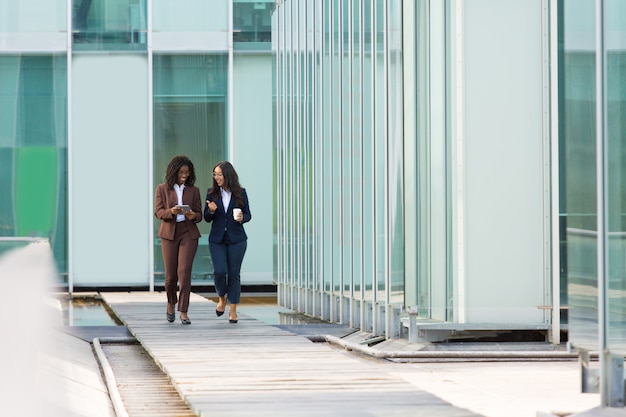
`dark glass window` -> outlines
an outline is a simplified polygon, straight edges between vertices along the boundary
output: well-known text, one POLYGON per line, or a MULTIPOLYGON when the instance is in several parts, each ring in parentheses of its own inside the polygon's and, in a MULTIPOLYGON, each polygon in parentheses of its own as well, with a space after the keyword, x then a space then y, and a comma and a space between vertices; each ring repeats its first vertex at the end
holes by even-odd
POLYGON ((78 50, 145 50, 147 39, 147 25, 146 0, 73 0, 72 19, 72 29, 73 49, 78 50))
POLYGON ((271 14, 273 10, 275 1, 247 2, 239 2, 235 1, 233 5, 233 41, 245 43, 271 43, 271 14))

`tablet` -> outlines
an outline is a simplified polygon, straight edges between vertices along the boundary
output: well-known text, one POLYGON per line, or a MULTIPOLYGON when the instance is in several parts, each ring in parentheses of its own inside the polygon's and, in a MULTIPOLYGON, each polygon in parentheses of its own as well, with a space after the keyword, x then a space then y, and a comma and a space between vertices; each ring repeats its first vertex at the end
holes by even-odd
POLYGON ((178 205, 175 207, 183 209, 182 210, 182 213, 186 213, 190 211, 190 206, 188 205, 178 205))

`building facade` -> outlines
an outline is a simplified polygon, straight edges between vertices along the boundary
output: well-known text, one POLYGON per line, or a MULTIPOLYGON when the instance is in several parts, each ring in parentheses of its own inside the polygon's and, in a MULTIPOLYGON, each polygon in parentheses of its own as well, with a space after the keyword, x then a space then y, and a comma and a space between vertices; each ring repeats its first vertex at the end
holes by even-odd
MULTIPOLYGON (((556 345, 566 333, 572 346, 584 352, 602 351, 603 403, 616 404, 621 400, 606 394, 626 355, 624 208, 626 65, 626 3, 620 0, 269 0, 0 0, 0 195, 0 237, 44 237, 50 240, 62 285, 73 288, 135 287, 152 289, 164 279, 153 208, 153 189, 162 181, 167 162, 176 154, 187 154, 194 161, 201 190, 210 187, 213 164, 225 158, 233 162, 250 197, 253 219, 247 226, 249 245, 242 273, 243 284, 277 284, 280 304, 294 310, 390 338, 403 337, 407 314, 440 332, 477 328, 545 331, 556 345)), ((202 222, 202 238, 194 266, 194 285, 211 284, 211 265, 206 241, 209 225, 202 222)))
MULTIPOLYGON (((274 1, 193 0, 182 2, 167 0, 30 0, 0 2, 0 189, 7 198, 0 199, 0 236, 34 236, 50 238, 60 276, 59 282, 71 290, 76 287, 153 287, 164 281, 159 239, 156 235, 158 223, 153 214, 153 190, 164 178, 166 165, 174 155, 187 154, 194 163, 202 194, 212 185, 212 167, 221 160, 230 160, 239 172, 242 185, 248 189, 254 219, 247 226, 251 241, 243 273, 245 284, 273 284, 273 253, 272 144, 273 140, 271 22, 274 1)), ((204 221, 200 226, 203 234, 193 270, 195 284, 212 284, 207 238, 210 225, 204 221)))
POLYGON ((544 330, 552 342, 559 345, 566 333, 571 346, 582 352, 601 351, 602 378, 583 376, 603 387, 603 405, 624 405, 623 374, 626 284, 624 238, 624 116, 626 64, 626 4, 619 0, 286 0, 278 2, 274 18, 277 110, 276 125, 279 299, 284 306, 390 338, 399 337, 413 317, 425 341, 473 330, 544 330), (610 399, 610 385, 620 394, 610 399))

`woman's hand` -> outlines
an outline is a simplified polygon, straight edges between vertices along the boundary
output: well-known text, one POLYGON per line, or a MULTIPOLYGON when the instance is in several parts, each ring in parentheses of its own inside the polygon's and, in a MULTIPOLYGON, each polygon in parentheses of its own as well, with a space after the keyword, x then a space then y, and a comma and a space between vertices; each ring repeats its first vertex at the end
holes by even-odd
POLYGON ((207 206, 211 214, 215 213, 215 212, 217 209, 217 204, 214 202, 208 200, 206 201, 207 205, 207 206))
POLYGON ((234 214, 234 220, 240 223, 243 221, 243 212, 241 210, 237 210, 239 211, 234 214))
POLYGON ((170 209, 172 214, 174 215, 178 215, 178 214, 182 213, 182 208, 178 207, 179 206, 175 206, 170 209))
POLYGON ((195 212, 191 211, 188 211, 185 215, 186 219, 191 220, 195 219, 195 212))

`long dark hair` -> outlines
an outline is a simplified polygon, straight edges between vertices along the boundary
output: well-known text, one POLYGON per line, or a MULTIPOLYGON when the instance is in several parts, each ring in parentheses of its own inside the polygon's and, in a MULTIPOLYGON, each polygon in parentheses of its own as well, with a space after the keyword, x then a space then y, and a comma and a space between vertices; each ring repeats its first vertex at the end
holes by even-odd
MULTIPOLYGON (((243 194, 243 190, 239 182, 238 174, 231 163, 227 161, 221 161, 214 166, 213 171, 218 167, 221 168, 224 180, 222 188, 231 192, 239 207, 243 207, 244 203, 243 194)), ((220 188, 217 183, 214 177, 212 188, 209 190, 208 194, 213 196, 213 202, 220 194, 220 188)))
POLYGON ((195 184, 196 178, 195 170, 192 162, 188 157, 183 155, 173 157, 166 170, 165 181, 168 185, 169 188, 173 188, 174 184, 176 184, 178 179, 178 173, 181 168, 186 165, 189 169, 189 175, 186 180, 185 185, 192 186, 195 184))

